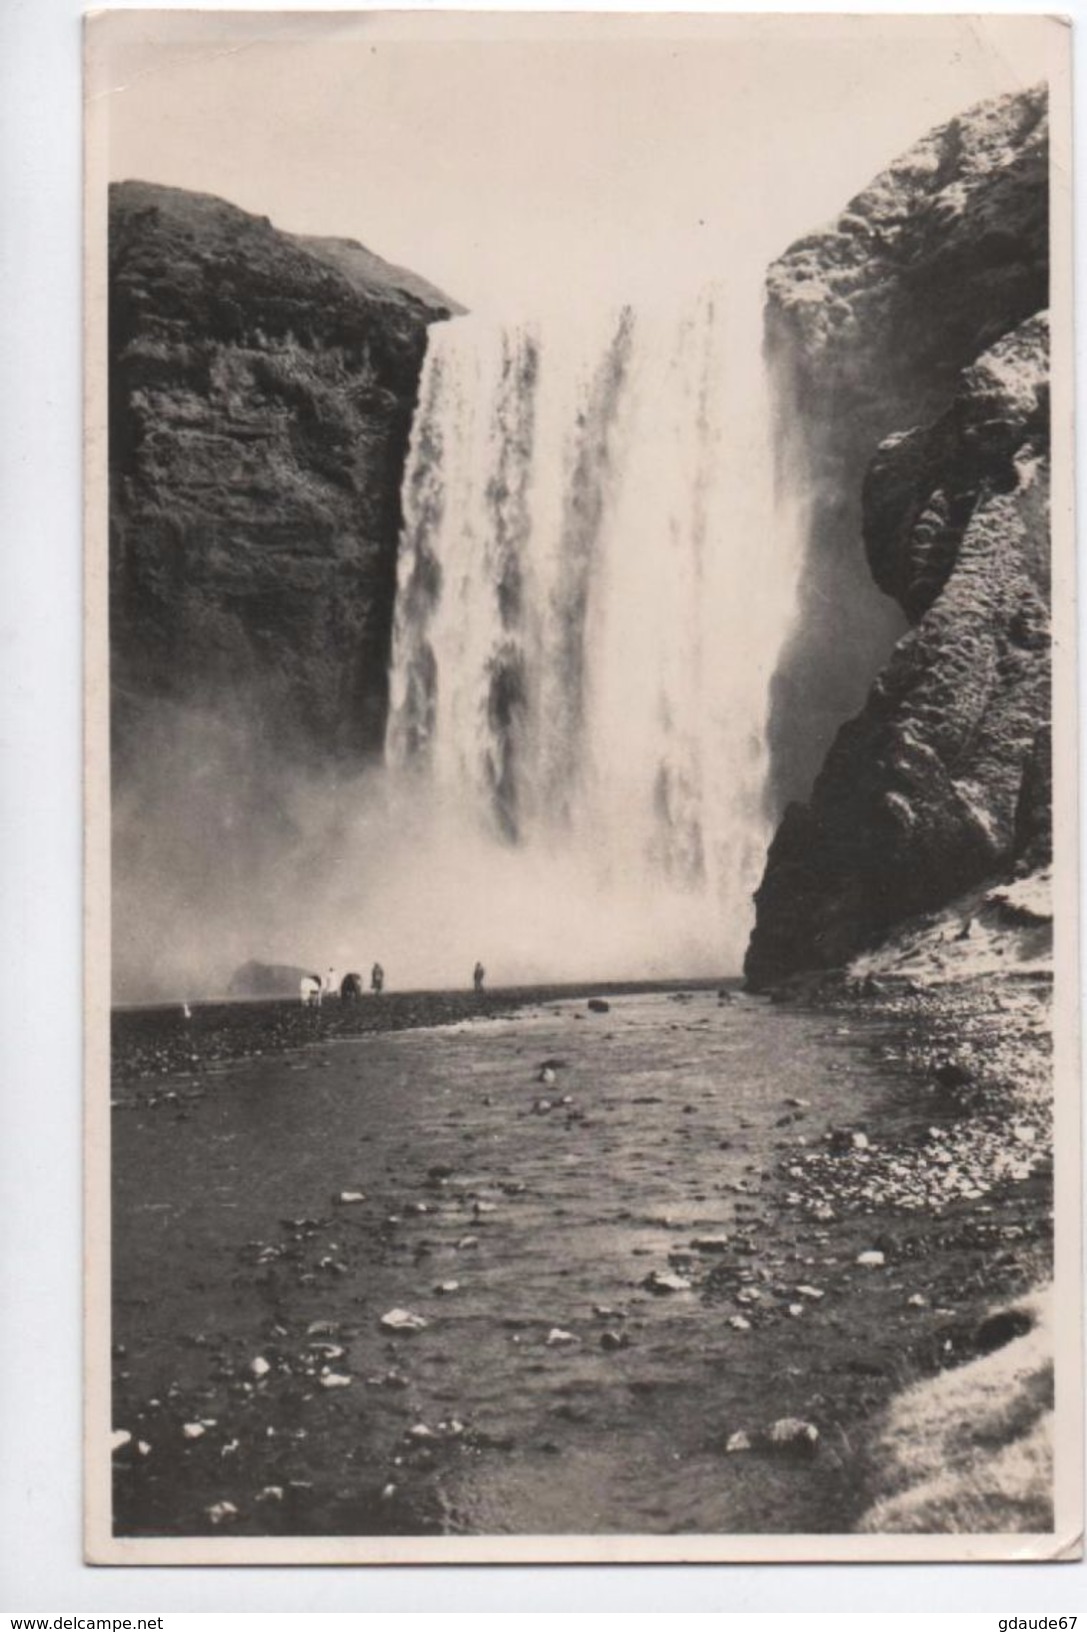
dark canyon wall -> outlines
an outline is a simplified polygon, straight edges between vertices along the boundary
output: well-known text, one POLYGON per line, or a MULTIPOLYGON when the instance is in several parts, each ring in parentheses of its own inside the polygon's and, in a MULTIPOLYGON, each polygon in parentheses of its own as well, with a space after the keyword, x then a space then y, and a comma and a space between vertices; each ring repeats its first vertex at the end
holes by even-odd
POLYGON ((123 773, 157 704, 244 713, 284 751, 306 756, 358 756, 381 749, 400 519, 399 489, 428 324, 457 309, 435 289, 348 241, 291 236, 219 199, 171 188, 127 181, 110 193, 110 612, 115 765, 123 773))
POLYGON ((295 919, 341 850, 340 824, 355 803, 342 788, 383 745, 400 526, 400 487, 429 324, 459 309, 431 286, 346 240, 293 237, 220 199, 131 181, 110 189, 110 612, 115 996, 128 999, 222 991, 232 968, 295 919))
POLYGON ((1045 860, 1049 840, 1049 493, 1047 125, 1043 89, 992 100, 933 132, 855 199, 833 227, 799 242, 772 268, 768 279, 767 346, 777 395, 784 480, 805 506, 808 548, 800 632, 784 660, 776 691, 773 749, 779 789, 790 794, 809 772, 812 744, 824 745, 826 698, 847 691, 880 635, 870 587, 856 585, 856 555, 862 540, 872 580, 908 626, 856 716, 837 732, 806 803, 790 802, 770 850, 745 970, 755 988, 804 969, 837 965, 907 915, 935 907, 1001 869, 1045 860))

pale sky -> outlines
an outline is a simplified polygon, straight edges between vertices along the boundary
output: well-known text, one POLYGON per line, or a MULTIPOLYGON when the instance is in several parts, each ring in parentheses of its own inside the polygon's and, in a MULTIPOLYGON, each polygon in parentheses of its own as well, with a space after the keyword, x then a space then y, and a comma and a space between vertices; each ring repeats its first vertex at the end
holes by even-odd
POLYGON ((351 237, 429 279, 470 308, 506 311, 593 296, 636 298, 707 275, 758 274, 790 241, 831 219, 873 176, 927 130, 981 99, 1045 79, 1066 30, 1045 17, 633 15, 208 13, 113 12, 94 24, 89 94, 106 116, 111 177, 158 181, 218 194, 288 230, 351 237))

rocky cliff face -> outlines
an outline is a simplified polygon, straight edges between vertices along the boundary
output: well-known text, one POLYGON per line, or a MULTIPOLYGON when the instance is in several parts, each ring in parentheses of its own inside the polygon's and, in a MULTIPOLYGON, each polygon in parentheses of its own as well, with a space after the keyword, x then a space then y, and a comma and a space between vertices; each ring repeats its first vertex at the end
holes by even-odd
POLYGON ((226 711, 277 737, 277 749, 308 757, 359 756, 381 748, 400 514, 399 489, 428 324, 457 309, 433 288, 348 241, 293 237, 217 198, 130 181, 110 189, 110 606, 115 763, 122 774, 139 749, 142 727, 156 704, 226 711))
POLYGON ((400 488, 428 325, 458 309, 429 285, 348 241, 293 237, 219 199, 130 181, 112 189, 110 200, 110 621, 113 791, 114 989, 125 1000, 223 989, 229 969, 290 918, 342 842, 340 825, 358 802, 339 791, 383 747, 400 521, 400 488))
POLYGON ((790 803, 770 851, 745 970, 756 988, 803 969, 836 966, 906 916, 930 909, 1000 871, 1045 861, 1048 849, 1049 523, 1047 146, 1044 92, 1034 91, 988 103, 931 134, 852 203, 835 226, 794 246, 769 273, 767 333, 779 404, 786 479, 800 491, 809 509, 805 630, 786 656, 774 739, 780 765, 797 741, 818 741, 822 723, 802 699, 826 694, 872 644, 871 591, 857 591, 858 640, 847 627, 861 538, 872 578, 909 624, 858 715, 838 731, 806 804, 790 803), (845 614, 829 626, 813 613, 830 596, 845 614))

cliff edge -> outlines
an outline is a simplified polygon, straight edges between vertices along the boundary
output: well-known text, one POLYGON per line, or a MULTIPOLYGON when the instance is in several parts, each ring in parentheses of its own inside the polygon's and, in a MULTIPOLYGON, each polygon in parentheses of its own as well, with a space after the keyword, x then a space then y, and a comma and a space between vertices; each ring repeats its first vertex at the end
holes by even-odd
POLYGON ((302 757, 357 756, 380 750, 383 739, 402 474, 428 325, 460 310, 430 285, 348 240, 292 236, 221 199, 133 180, 112 186, 109 199, 110 515, 110 602, 114 754, 120 774, 138 754, 142 727, 157 703, 245 716, 302 757))
MULTIPOLYGON (((856 716, 838 730, 806 803, 790 802, 770 849, 745 969, 756 990, 804 970, 839 966, 905 919, 937 908, 985 880, 1044 866, 1049 856, 1049 725, 1050 711, 1047 135, 1044 91, 1036 89, 982 105, 930 134, 853 202, 834 226, 797 244, 772 268, 768 278, 767 347, 778 406, 784 477, 799 495, 807 513, 806 599, 842 592, 861 538, 871 578, 909 624, 856 716)), ((787 652, 777 708, 786 712, 825 656, 826 630, 787 652)), ((778 723, 778 740, 812 725, 795 702, 792 722, 778 723)))

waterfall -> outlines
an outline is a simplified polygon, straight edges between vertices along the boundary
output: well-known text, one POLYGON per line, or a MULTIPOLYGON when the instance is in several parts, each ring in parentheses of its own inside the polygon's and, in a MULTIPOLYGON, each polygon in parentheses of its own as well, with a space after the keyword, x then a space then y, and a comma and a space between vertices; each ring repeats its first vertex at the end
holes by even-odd
POLYGON ((739 969, 768 838, 766 731, 770 679, 793 613, 797 570, 792 530, 774 510, 757 307, 710 286, 680 310, 625 307, 588 318, 505 325, 472 315, 432 327, 405 477, 387 755, 390 796, 413 826, 412 868, 433 911, 418 913, 417 933, 464 962, 480 955, 497 980, 711 973, 739 969))

